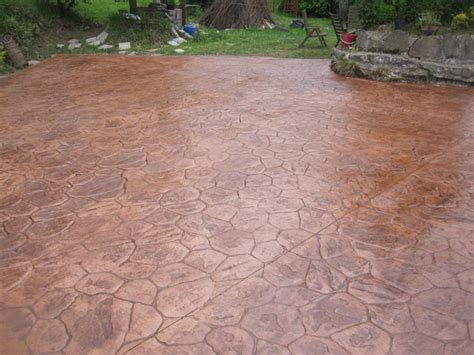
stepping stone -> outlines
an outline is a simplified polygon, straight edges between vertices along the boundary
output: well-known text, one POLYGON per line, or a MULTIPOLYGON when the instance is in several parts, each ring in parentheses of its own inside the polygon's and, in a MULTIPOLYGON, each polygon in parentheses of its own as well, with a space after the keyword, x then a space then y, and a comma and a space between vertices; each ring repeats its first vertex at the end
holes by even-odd
POLYGON ((119 48, 119 50, 127 50, 131 48, 131 43, 129 42, 122 42, 118 44, 119 48))
POLYGON ((98 49, 105 50, 106 50, 110 49, 114 47, 113 45, 104 44, 100 46, 99 45, 98 49))
POLYGON ((70 43, 68 47, 69 51, 70 50, 76 49, 81 47, 81 43, 70 43))
POLYGON ((90 37, 92 38, 87 38, 86 41, 86 43, 90 44, 95 42, 99 39, 96 37, 90 37))
POLYGON ((77 39, 72 39, 67 42, 70 44, 74 44, 79 43, 81 42, 77 39))
POLYGON ((186 40, 180 37, 176 37, 173 41, 179 44, 187 42, 186 40))
POLYGON ((105 31, 104 31, 98 35, 97 38, 97 40, 101 43, 99 44, 103 44, 106 40, 107 39, 109 34, 105 31))

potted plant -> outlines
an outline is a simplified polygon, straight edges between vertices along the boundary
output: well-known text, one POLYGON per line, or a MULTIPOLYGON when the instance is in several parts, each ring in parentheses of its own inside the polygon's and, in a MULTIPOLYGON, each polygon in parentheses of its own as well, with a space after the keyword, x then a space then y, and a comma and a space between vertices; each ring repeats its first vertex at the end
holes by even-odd
POLYGON ((426 11, 422 13, 418 19, 418 23, 422 32, 429 35, 434 33, 438 30, 441 25, 441 23, 439 17, 435 15, 436 14, 432 11, 426 11))
POLYGON ((178 0, 168 0, 167 3, 167 8, 170 10, 172 10, 176 8, 180 5, 180 1, 178 0))

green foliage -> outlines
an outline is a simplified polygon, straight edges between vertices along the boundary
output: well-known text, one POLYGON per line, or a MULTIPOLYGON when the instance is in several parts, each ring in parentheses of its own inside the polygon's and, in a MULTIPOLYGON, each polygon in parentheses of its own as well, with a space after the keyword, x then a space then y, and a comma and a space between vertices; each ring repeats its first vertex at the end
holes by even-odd
POLYGON ((442 22, 448 23, 455 14, 466 11, 474 2, 474 0, 402 0, 402 11, 404 19, 407 23, 414 23, 422 13, 426 11, 431 11, 438 16, 439 16, 442 22))
POLYGON ((313 15, 319 17, 327 17, 329 12, 333 10, 335 6, 336 2, 335 0, 300 0, 300 10, 307 10, 308 14, 313 15))
POLYGON ((17 6, 13 3, 2 4, 0 15, 0 35, 11 34, 19 45, 24 46, 28 46, 33 42, 34 38, 40 31, 41 26, 37 14, 30 8, 24 8, 20 6, 17 6))
POLYGON ((360 19, 364 27, 367 28, 394 21, 396 18, 401 22, 405 24, 411 24, 418 23, 421 16, 428 11, 432 13, 433 17, 437 17, 438 22, 449 23, 455 14, 463 12, 467 12, 470 6, 474 5, 474 0, 354 0, 356 6, 358 10, 360 19))
POLYGON ((378 5, 379 1, 371 0, 356 0, 356 6, 358 13, 359 18, 363 28, 367 29, 374 25, 379 24, 377 18, 377 14, 378 5))
MULTIPOLYGON (((441 25, 440 18, 432 11, 425 11, 419 16, 418 21, 417 20, 418 25, 441 25)), ((467 15, 466 18, 467 20, 467 15)))
POLYGON ((59 9, 63 12, 64 12, 76 6, 76 0, 56 0, 57 5, 59 9))
POLYGON ((125 41, 134 43, 134 46, 145 46, 156 45, 165 42, 163 41, 171 36, 169 22, 161 17, 150 16, 139 11, 138 15, 141 17, 141 21, 136 21, 130 18, 126 18, 120 14, 115 14, 110 17, 109 30, 111 42, 120 42, 125 41))
POLYGON ((1 43, 0 45, 0 65, 3 65, 4 64, 6 59, 7 53, 3 45, 1 43))
POLYGON ((455 16, 454 17, 452 21, 451 26, 454 29, 464 29, 469 27, 469 22, 470 24, 469 17, 464 13, 460 13, 455 16))

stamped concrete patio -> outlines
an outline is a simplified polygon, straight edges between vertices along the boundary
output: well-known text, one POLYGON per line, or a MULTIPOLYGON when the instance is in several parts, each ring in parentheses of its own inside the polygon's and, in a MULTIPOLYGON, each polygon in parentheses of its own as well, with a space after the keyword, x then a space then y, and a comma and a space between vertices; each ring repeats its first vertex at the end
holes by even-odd
POLYGON ((98 56, 59 56, 0 81, 0 354, 54 353, 79 354, 387 354, 473 354, 474 342, 474 88, 420 86, 382 83, 342 78, 330 72, 327 61, 218 57, 177 58, 98 56))

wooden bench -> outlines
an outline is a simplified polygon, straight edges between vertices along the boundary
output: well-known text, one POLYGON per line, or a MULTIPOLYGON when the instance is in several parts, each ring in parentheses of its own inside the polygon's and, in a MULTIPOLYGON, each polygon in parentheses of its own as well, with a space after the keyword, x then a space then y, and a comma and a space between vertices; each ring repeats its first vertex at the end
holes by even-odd
POLYGON ((327 47, 327 43, 325 38, 328 34, 321 32, 320 26, 310 26, 309 23, 307 14, 306 10, 303 10, 302 12, 304 23, 304 27, 306 34, 306 36, 302 43, 301 43, 299 47, 303 47, 307 40, 311 38, 317 38, 319 41, 322 47, 327 47))

